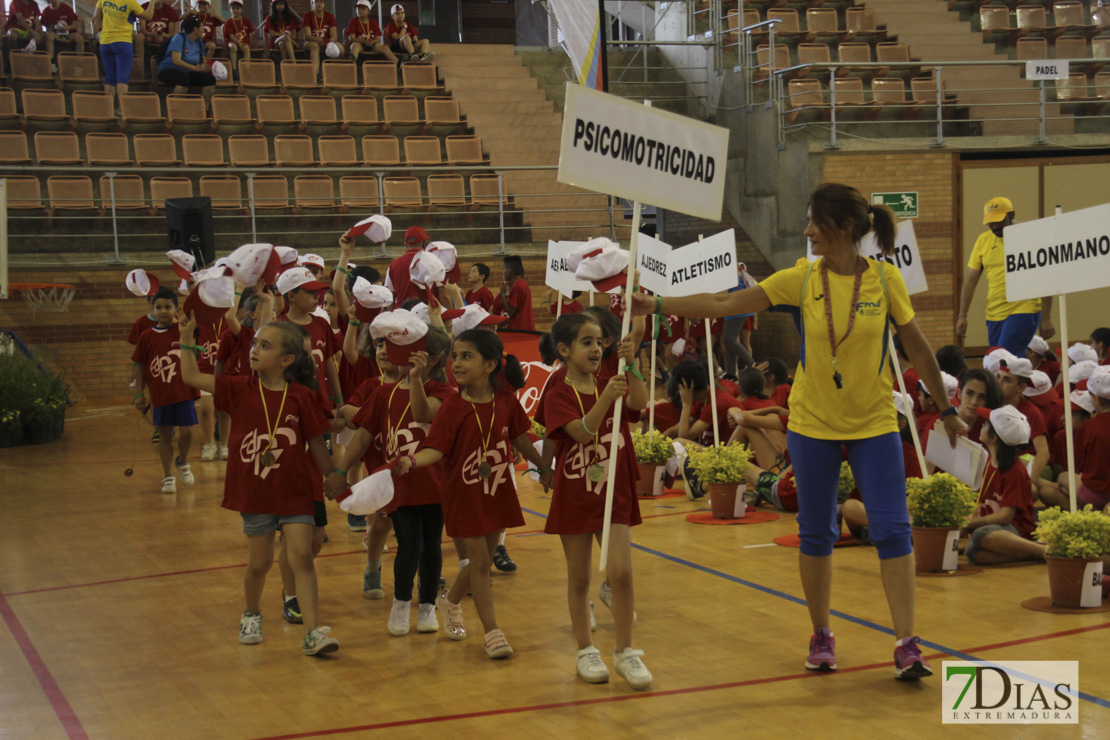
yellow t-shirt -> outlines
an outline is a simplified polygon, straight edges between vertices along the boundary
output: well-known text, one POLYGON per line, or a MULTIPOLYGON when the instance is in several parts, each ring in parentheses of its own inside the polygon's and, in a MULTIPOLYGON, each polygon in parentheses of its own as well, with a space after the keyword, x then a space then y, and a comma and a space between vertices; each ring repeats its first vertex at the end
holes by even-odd
POLYGON ((978 237, 968 262, 968 268, 985 271, 988 283, 986 311, 986 321, 1001 321, 1014 314, 1035 313, 1041 311, 1041 299, 1028 299, 1012 303, 1006 301, 1004 240, 988 230, 978 237))
MULTIPOLYGON (((869 259, 862 279, 853 330, 837 351, 838 368, 842 377, 843 389, 836 388, 825 310, 820 260, 814 264, 801 308, 803 322, 802 355, 789 399, 790 413, 788 429, 812 438, 837 440, 864 439, 899 430, 893 401, 893 380, 886 368, 888 360, 887 317, 889 313, 900 326, 915 318, 904 281, 895 267, 882 262, 891 305, 887 306, 878 271, 880 263, 869 259)), ((802 257, 795 266, 775 273, 760 284, 774 305, 798 306, 809 261, 802 257)), ((834 332, 839 342, 847 327, 854 277, 829 273, 834 332)))
POLYGON ((102 24, 99 43, 104 44, 133 41, 133 23, 128 21, 129 13, 140 14, 144 12, 141 4, 136 0, 98 0, 97 7, 101 10, 102 18, 102 24))

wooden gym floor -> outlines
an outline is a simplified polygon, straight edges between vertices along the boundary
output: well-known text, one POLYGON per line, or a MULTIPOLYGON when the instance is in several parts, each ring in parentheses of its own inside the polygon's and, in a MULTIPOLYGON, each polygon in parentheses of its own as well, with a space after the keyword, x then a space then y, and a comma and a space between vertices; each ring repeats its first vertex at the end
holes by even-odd
MULTIPOLYGON (((634 638, 655 678, 651 693, 633 693, 616 674, 608 685, 586 685, 574 676, 575 651, 565 604, 565 569, 559 541, 541 533, 549 500, 530 481, 520 485, 526 525, 507 539, 518 573, 493 575, 498 618, 517 654, 506 662, 486 659, 472 603, 463 604, 471 638, 456 644, 441 634, 391 637, 387 631, 393 556, 385 555, 386 600, 369 602, 361 597, 362 535, 349 533, 339 508, 329 504, 330 540, 318 561, 322 618, 342 644, 333 659, 301 657, 301 628, 281 622, 280 580, 275 566, 265 591, 265 643, 243 647, 236 640, 246 550, 237 515, 220 508, 223 474, 219 463, 193 463, 197 484, 169 497, 158 493, 160 473, 149 425, 138 427, 134 478, 125 478, 137 432, 135 412, 121 408, 71 412, 62 441, 0 452, 0 738, 273 738, 278 737, 425 738, 436 732, 454 737, 768 737, 829 735, 862 737, 1110 737, 1110 671, 1107 667, 1108 614, 1055 615, 1023 610, 1021 600, 1048 593, 1043 565, 989 569, 978 575, 918 579, 916 619, 937 675, 916 685, 892 679, 892 639, 873 548, 837 548, 833 599, 840 671, 828 676, 803 671, 810 630, 796 568, 797 550, 770 544, 773 537, 796 532, 792 514, 773 522, 738 526, 702 526, 686 523, 684 515, 707 506, 677 498, 641 502, 646 523, 634 530, 638 622, 634 638), (1080 660, 1081 703, 1078 726, 942 726, 940 661, 967 657, 995 660, 1080 660)), ((612 669, 613 628, 608 611, 598 602, 596 643, 612 669)), ((444 544, 445 572, 449 578, 457 566, 453 550, 444 544)))

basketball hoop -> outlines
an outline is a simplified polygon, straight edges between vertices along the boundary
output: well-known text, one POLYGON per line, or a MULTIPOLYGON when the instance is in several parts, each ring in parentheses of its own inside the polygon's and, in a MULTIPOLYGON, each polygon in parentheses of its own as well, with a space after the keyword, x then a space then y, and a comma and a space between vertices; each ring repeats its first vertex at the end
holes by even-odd
POLYGON ((38 310, 57 312, 64 312, 74 297, 76 289, 74 285, 58 284, 23 283, 11 283, 8 289, 20 291, 25 302, 32 308, 32 320, 38 310))

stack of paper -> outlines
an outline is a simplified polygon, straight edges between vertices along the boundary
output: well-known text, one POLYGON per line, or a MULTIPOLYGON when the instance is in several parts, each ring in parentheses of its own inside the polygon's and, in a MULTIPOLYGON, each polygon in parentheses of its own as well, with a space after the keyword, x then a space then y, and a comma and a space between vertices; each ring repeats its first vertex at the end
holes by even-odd
POLYGON ((989 454, 981 445, 963 437, 958 437, 956 447, 952 447, 942 423, 938 420, 929 436, 925 454, 926 460, 942 471, 951 474, 974 490, 978 490, 981 486, 989 454))

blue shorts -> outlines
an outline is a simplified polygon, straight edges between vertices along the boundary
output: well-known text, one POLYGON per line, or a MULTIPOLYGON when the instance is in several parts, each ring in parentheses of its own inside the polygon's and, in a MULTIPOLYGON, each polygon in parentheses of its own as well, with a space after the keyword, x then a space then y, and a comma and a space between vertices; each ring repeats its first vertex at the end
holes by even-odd
POLYGON ((134 52, 133 44, 129 42, 115 42, 100 45, 100 51, 105 70, 104 77, 106 85, 114 86, 118 84, 129 84, 134 52))
POLYGON ((1000 321, 987 321, 988 340, 991 347, 1002 347, 1018 357, 1024 357, 1028 347, 1029 343, 1038 330, 1041 319, 1041 312, 1034 313, 1023 313, 1013 314, 1000 321))
POLYGON ((185 427, 197 425, 198 421, 195 408, 195 401, 190 400, 153 408, 153 424, 157 427, 185 427))
POLYGON ((241 513, 243 524, 243 532, 248 536, 259 536, 269 534, 279 529, 282 525, 290 523, 314 525, 314 516, 306 515, 280 516, 276 515, 241 513))

